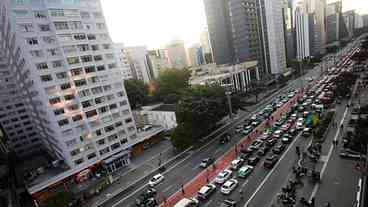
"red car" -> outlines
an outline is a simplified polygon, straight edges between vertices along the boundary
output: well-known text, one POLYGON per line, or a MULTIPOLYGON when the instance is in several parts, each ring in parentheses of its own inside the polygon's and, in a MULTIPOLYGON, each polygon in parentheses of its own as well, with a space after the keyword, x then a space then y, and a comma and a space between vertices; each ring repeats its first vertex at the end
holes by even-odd
POLYGON ((289 130, 291 126, 291 124, 287 123, 289 124, 286 124, 282 125, 281 130, 285 132, 289 130))

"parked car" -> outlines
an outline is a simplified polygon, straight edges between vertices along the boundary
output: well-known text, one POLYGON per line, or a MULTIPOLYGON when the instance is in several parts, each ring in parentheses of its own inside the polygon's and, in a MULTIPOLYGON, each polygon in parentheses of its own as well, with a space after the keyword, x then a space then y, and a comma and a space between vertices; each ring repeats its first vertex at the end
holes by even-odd
POLYGON ((223 171, 219 173, 215 179, 215 182, 219 184, 223 184, 226 180, 230 179, 233 173, 231 170, 226 169, 226 170, 223 171))
POLYGON ((238 177, 243 178, 247 178, 252 172, 254 168, 253 166, 247 165, 242 167, 238 170, 237 175, 238 177))
POLYGON ((249 146, 249 150, 250 149, 254 151, 259 149, 263 144, 264 143, 260 140, 256 140, 249 146))
POLYGON ((242 130, 242 134, 245 135, 247 135, 252 132, 253 128, 250 124, 249 126, 247 126, 242 130))
POLYGON ((273 154, 273 155, 268 156, 265 160, 263 166, 266 168, 271 168, 276 164, 278 160, 278 156, 273 154))
POLYGON ((205 168, 209 166, 213 163, 214 163, 215 160, 212 158, 205 158, 207 159, 203 159, 200 164, 200 167, 205 168))
POLYGON ((270 147, 270 146, 266 144, 267 145, 263 145, 257 152, 258 157, 259 156, 263 156, 269 151, 270 147))
POLYGON ((199 199, 205 200, 208 199, 211 194, 216 190, 216 186, 213 184, 211 183, 206 185, 202 187, 201 187, 197 194, 199 199))
POLYGON ((273 148, 272 151, 272 152, 276 154, 280 154, 284 151, 285 147, 285 145, 283 144, 279 144, 273 148))
POLYGON ((146 205, 149 206, 153 203, 154 203, 157 192, 155 189, 151 188, 149 188, 149 189, 138 196, 138 197, 135 201, 136 206, 139 207, 145 207, 146 205))
POLYGON ((199 205, 199 201, 197 199, 193 198, 185 198, 181 199, 178 203, 176 203, 174 207, 198 207, 199 205))
POLYGON ((275 145, 276 144, 278 140, 275 138, 271 138, 266 141, 266 145, 270 146, 270 147, 275 145))
POLYGON ((304 128, 304 118, 299 118, 297 121, 296 125, 296 129, 300 130, 304 128))
POLYGON ((149 186, 153 187, 153 186, 157 185, 163 181, 164 180, 164 176, 162 174, 158 174, 154 176, 153 177, 153 178, 149 180, 149 186))
POLYGON ((230 165, 230 169, 233 170, 237 170, 241 167, 244 162, 245 161, 241 158, 236 158, 238 159, 233 160, 230 165))
POLYGON ((277 139, 279 139, 283 133, 281 130, 277 130, 273 133, 273 137, 277 139))
POLYGON ((289 134, 284 134, 282 138, 282 143, 287 144, 291 143, 292 139, 292 136, 289 134))
POLYGON ((222 185, 220 192, 221 190, 221 193, 225 194, 229 194, 237 187, 238 183, 239 182, 235 179, 231 179, 227 181, 222 185))
POLYGON ((293 136, 296 136, 298 132, 295 128, 291 128, 293 129, 290 129, 288 133, 293 136))
POLYGON ((225 200, 221 203, 221 207, 236 207, 236 201, 231 199, 227 199, 225 200))
POLYGON ((248 164, 252 166, 256 166, 260 159, 256 154, 255 156, 253 156, 249 158, 248 159, 248 164))

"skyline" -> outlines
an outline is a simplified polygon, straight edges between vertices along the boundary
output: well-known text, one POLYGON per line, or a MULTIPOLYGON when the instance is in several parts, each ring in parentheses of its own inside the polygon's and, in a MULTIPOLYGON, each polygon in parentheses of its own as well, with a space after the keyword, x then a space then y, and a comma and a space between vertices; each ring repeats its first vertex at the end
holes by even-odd
MULTIPOLYGON (((127 46, 146 46, 150 49, 162 48, 173 39, 181 39, 185 42, 185 46, 189 47, 194 44, 199 43, 200 34, 207 26, 206 17, 204 7, 203 0, 157 0, 153 1, 141 0, 130 0, 120 1, 102 0, 101 2, 112 40, 117 43, 122 43, 127 46)), ((360 14, 368 14, 368 0, 345 0, 343 3, 343 11, 354 9, 360 14)), ((335 2, 337 0, 327 0, 327 3, 335 2)))

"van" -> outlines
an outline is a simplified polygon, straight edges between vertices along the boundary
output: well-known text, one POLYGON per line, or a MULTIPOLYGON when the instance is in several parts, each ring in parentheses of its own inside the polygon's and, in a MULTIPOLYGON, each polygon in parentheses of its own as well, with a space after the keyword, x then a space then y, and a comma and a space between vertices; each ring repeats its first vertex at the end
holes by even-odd
POLYGON ((199 205, 199 204, 198 200, 197 200, 193 198, 189 199, 190 198, 185 198, 181 199, 177 204, 176 203, 174 207, 198 207, 199 205))

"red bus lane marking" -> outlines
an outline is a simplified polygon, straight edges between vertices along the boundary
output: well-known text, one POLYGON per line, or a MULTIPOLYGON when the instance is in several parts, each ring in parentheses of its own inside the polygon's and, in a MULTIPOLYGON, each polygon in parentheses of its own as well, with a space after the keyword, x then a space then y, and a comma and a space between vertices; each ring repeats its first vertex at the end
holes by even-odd
POLYGON ((271 116, 275 117, 271 120, 265 120, 258 126, 247 136, 241 139, 237 144, 224 154, 222 158, 221 158, 215 162, 216 168, 217 169, 213 169, 213 166, 211 166, 201 172, 184 186, 184 195, 181 189, 168 198, 164 203, 160 204, 161 207, 172 207, 184 197, 191 197, 195 196, 198 190, 203 186, 207 184, 207 181, 210 182, 216 177, 218 173, 224 170, 229 165, 231 161, 235 159, 237 156, 235 149, 236 146, 238 153, 240 149, 239 146, 248 147, 252 141, 261 135, 266 127, 268 121, 271 125, 281 118, 281 116, 290 110, 292 105, 296 103, 297 99, 303 96, 303 92, 309 89, 309 85, 307 85, 295 96, 285 104, 271 116))

